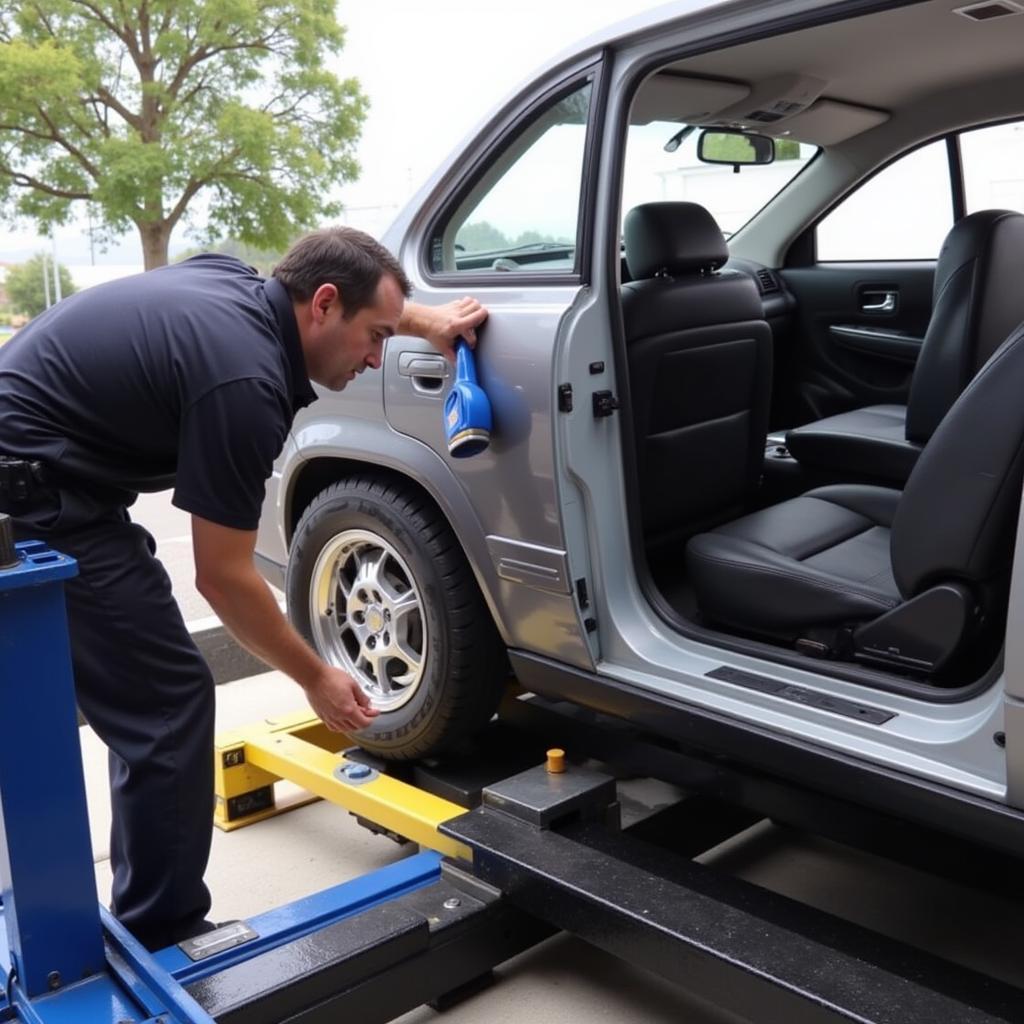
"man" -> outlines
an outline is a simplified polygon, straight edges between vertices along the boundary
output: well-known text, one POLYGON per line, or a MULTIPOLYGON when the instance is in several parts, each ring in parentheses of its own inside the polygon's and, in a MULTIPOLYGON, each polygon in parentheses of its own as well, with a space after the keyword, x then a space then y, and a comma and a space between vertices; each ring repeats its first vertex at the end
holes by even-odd
POLYGON ((109 748, 113 817, 111 844, 113 912, 152 950, 209 929, 210 896, 202 880, 211 840, 213 687, 208 669, 187 633, 151 537, 126 513, 139 492, 174 487, 173 503, 191 514, 197 587, 240 642, 300 684, 314 710, 330 728, 344 732, 368 726, 376 712, 351 676, 321 660, 290 626, 252 561, 264 485, 297 411, 317 398, 310 381, 337 392, 366 368, 379 368, 385 339, 395 333, 422 335, 452 359, 453 342, 461 334, 472 344, 486 311, 471 298, 433 308, 406 302, 410 285, 398 262, 372 238, 350 228, 331 228, 309 234, 294 245, 267 281, 233 258, 210 254, 73 295, 33 321, 0 351, 0 510, 12 514, 20 538, 39 537, 78 560, 80 572, 66 587, 76 691, 82 713, 109 748))

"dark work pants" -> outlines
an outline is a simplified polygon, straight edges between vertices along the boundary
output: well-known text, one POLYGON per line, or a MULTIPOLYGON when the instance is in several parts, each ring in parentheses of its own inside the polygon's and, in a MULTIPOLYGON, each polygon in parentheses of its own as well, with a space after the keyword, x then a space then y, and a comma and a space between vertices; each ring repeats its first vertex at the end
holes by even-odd
POLYGON ((157 949, 200 931, 211 901, 203 880, 212 836, 214 694, 211 673, 185 628, 164 567, 155 557, 155 542, 143 528, 130 522, 126 509, 90 510, 85 522, 76 521, 74 496, 63 494, 65 510, 54 523, 53 507, 15 518, 18 539, 40 539, 78 561, 79 575, 65 583, 76 693, 81 712, 109 749, 109 768, 113 814, 110 857, 113 870, 112 911, 149 949, 157 949))

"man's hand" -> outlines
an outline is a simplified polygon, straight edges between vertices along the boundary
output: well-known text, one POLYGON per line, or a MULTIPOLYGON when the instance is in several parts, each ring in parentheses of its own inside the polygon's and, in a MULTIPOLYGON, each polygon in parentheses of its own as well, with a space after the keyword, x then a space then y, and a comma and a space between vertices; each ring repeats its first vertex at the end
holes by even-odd
POLYGON ((327 727, 333 731, 347 733, 363 729, 370 725, 379 712, 371 706, 370 699, 353 678, 342 670, 325 664, 322 674, 314 682, 305 687, 307 699, 312 708, 327 727))
POLYGON ((406 302, 397 333, 421 337, 429 342, 451 362, 455 362, 454 345, 459 337, 465 338, 472 349, 476 343, 476 328, 487 318, 488 312, 478 301, 469 296, 438 306, 428 306, 416 303, 406 302))
POLYGON ((260 577, 253 564, 256 531, 243 531, 223 526, 193 515, 192 522, 197 588, 209 602, 224 624, 242 644, 269 664, 291 676, 303 689, 311 706, 330 729, 344 733, 366 728, 378 713, 353 678, 343 671, 322 661, 285 618, 265 581, 260 577))

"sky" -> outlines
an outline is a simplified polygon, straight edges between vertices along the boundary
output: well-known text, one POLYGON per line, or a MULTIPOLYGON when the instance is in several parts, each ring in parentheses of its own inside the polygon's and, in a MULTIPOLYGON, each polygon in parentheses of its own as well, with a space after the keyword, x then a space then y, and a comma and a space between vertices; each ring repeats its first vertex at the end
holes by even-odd
MULTIPOLYGON (((492 0, 339 0, 338 18, 347 29, 346 45, 332 70, 343 77, 356 76, 371 103, 356 155, 361 165, 361 179, 339 190, 346 209, 340 220, 379 234, 416 189, 444 158, 491 110, 552 57, 595 30, 662 3, 657 0, 519 0, 513 5, 492 0)), ((84 222, 57 229, 56 246, 59 260, 69 265, 80 285, 110 275, 116 267, 141 267, 141 250, 133 231, 105 253, 91 252, 84 222)), ((18 261, 52 245, 26 225, 0 234, 0 261, 18 261)), ((178 233, 172 239, 172 254, 195 243, 178 233)))

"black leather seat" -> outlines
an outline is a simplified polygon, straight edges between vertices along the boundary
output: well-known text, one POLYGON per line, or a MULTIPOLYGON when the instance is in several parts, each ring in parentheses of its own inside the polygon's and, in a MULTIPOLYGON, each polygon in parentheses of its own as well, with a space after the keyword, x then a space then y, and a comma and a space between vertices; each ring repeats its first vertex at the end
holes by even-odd
POLYGON ((834 656, 855 656, 928 672, 937 670, 1004 612, 1024 466, 1024 326, 1015 331, 953 405, 915 465, 903 493, 880 487, 849 485, 824 487, 690 539, 686 555, 699 609, 711 621, 748 633, 799 642, 834 656))
POLYGON ((640 205, 627 213, 624 226, 625 256, 632 281, 622 287, 621 296, 627 346, 631 400, 634 415, 644 531, 647 542, 687 535, 740 513, 759 483, 771 388, 771 335, 755 283, 743 273, 720 269, 729 256, 725 239, 708 211, 694 203, 666 202, 640 205))
POLYGON ((786 438, 789 451, 804 466, 823 470, 840 479, 869 479, 896 486, 904 485, 921 451, 954 401, 1009 333, 1024 320, 1024 290, 1019 281, 1021 263, 1024 259, 1024 214, 1003 210, 985 210, 969 215, 958 222, 946 236, 936 267, 932 315, 912 377, 908 405, 877 405, 839 414, 790 430, 786 438))

